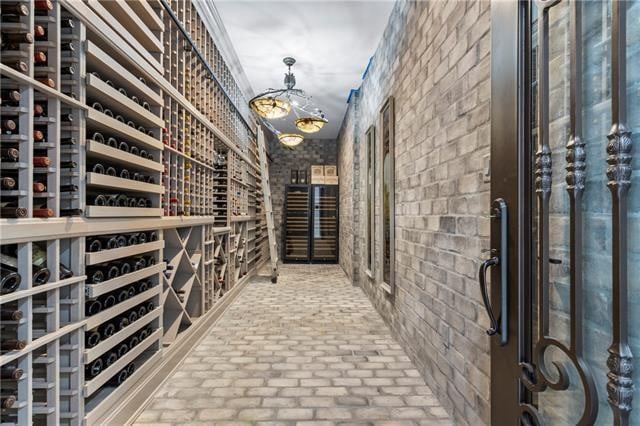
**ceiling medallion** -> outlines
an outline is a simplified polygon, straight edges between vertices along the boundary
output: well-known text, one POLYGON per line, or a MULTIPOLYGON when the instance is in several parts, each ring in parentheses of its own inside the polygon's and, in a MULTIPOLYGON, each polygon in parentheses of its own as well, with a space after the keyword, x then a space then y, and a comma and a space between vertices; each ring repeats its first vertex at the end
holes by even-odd
POLYGON ((268 120, 281 119, 286 118, 292 110, 296 116, 295 125, 300 131, 306 133, 314 133, 320 131, 328 121, 321 110, 315 107, 312 102, 312 98, 302 90, 295 88, 296 82, 295 76, 291 71, 291 67, 296 62, 294 58, 287 57, 282 60, 288 68, 284 81, 285 88, 279 89, 269 89, 255 97, 249 102, 249 106, 260 118, 263 124, 276 135, 282 144, 290 148, 298 145, 305 139, 302 135, 291 133, 283 133, 275 128, 268 120))

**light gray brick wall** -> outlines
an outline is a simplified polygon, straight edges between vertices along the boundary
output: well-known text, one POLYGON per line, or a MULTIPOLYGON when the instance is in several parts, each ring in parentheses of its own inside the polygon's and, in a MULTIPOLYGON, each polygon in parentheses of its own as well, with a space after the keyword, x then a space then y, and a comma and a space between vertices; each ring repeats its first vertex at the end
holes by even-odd
POLYGON ((304 142, 292 150, 286 148, 275 138, 269 138, 269 153, 272 160, 270 164, 270 177, 276 235, 279 250, 282 250, 282 234, 285 187, 290 181, 292 169, 299 170, 303 169, 307 171, 307 178, 310 183, 310 165, 335 165, 337 161, 337 145, 334 139, 317 139, 305 138, 304 142))
MULTIPOLYGON (((481 305, 476 278, 482 248, 488 246, 489 222, 481 216, 489 210, 489 185, 482 180, 489 153, 490 41, 489 1, 444 2, 440 1, 420 2, 400 0, 396 5, 367 75, 362 84, 357 101, 351 103, 338 139, 338 160, 341 176, 341 266, 358 282, 391 327, 423 375, 457 423, 475 425, 489 422, 489 340, 485 332, 487 321, 481 305), (365 252, 364 175, 358 172, 366 154, 360 145, 369 126, 378 123, 379 110, 389 95, 394 96, 396 110, 395 173, 396 294, 393 300, 365 272, 365 261, 359 253, 365 252), (348 192, 361 195, 357 200, 348 192), (353 182, 348 189, 345 182, 353 182)), ((378 237, 382 234, 380 214, 377 208, 378 237)), ((380 254, 381 242, 378 238, 376 250, 380 254)), ((381 271, 379 258, 375 268, 381 271)))
POLYGON ((340 131, 341 141, 338 145, 338 173, 340 177, 340 198, 339 221, 340 226, 339 239, 339 263, 350 279, 355 283, 359 279, 353 267, 359 263, 354 260, 356 239, 353 231, 357 229, 355 219, 359 217, 353 212, 356 207, 355 198, 354 183, 359 164, 354 158, 357 142, 357 108, 358 96, 355 92, 350 98, 350 106, 347 111, 340 131))

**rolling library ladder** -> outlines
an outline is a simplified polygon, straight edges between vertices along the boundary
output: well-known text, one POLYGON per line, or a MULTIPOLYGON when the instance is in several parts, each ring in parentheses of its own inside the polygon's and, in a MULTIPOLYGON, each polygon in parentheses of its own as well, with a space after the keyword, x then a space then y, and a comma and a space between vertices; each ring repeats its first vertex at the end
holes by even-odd
POLYGON ((266 215, 266 219, 268 235, 269 250, 271 265, 271 279, 273 283, 277 283, 278 271, 278 252, 275 234, 274 219, 273 214, 271 193, 270 192, 270 182, 268 166, 268 161, 264 138, 264 133, 261 128, 258 128, 257 141, 262 178, 262 186, 264 197, 264 204, 266 215))

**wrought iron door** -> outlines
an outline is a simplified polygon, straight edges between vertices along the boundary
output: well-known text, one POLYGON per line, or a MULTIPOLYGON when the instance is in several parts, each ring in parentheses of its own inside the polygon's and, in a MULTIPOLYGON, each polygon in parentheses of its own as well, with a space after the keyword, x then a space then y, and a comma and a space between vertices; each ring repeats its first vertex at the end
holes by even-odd
POLYGON ((617 0, 492 1, 492 195, 494 199, 491 240, 493 255, 482 266, 480 280, 482 284, 486 270, 493 268, 491 292, 485 303, 492 319, 492 413, 492 424, 545 424, 554 425, 593 424, 640 425, 640 246, 640 0, 617 0), (505 214, 495 208, 497 199, 505 204, 505 214))

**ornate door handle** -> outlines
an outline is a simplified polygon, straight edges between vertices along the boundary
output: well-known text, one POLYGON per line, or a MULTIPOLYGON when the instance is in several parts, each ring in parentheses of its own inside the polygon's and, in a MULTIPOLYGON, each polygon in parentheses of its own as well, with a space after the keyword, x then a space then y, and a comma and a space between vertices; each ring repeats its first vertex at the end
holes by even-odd
POLYGON ((492 207, 493 213, 490 217, 499 221, 499 230, 500 234, 499 243, 500 246, 498 250, 491 249, 493 256, 482 263, 479 270, 479 280, 481 293, 484 305, 490 320, 490 327, 486 332, 491 336, 499 334, 501 345, 505 345, 508 340, 508 265, 508 238, 507 207, 506 203, 502 198, 494 199, 492 207), (486 275, 488 270, 497 265, 500 269, 500 312, 498 316, 494 313, 487 287, 486 275))
POLYGON ((487 334, 491 336, 496 334, 499 332, 498 327, 498 323, 494 314, 493 311, 488 292, 486 280, 486 272, 491 267, 499 264, 499 258, 495 256, 486 260, 480 265, 479 275, 479 279, 481 294, 486 311, 490 321, 490 327, 487 331, 487 334))

